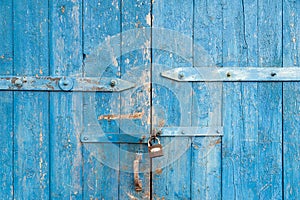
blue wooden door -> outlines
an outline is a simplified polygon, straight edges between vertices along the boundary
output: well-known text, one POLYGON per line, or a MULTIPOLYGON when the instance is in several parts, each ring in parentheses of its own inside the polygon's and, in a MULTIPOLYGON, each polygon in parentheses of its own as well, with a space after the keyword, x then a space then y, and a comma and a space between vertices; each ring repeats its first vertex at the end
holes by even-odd
POLYGON ((91 0, 81 1, 57 0, 45 1, 33 0, 17 1, 1 0, 0 5, 0 130, 0 199, 196 199, 300 199, 299 146, 300 123, 299 46, 299 20, 300 2, 285 0, 268 1, 264 0, 254 1, 236 0, 228 1, 138 0, 134 1, 120 0, 91 0), (164 157, 149 159, 147 141, 151 134, 157 134, 163 147, 164 157), (138 160, 138 179, 141 183, 142 190, 137 192, 134 180, 134 164, 138 160))

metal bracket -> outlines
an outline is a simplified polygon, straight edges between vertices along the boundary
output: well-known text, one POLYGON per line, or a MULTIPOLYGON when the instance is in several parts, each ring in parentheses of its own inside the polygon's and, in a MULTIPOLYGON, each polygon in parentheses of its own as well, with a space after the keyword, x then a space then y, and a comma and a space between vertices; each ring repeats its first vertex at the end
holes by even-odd
MULTIPOLYGON (((159 137, 219 137, 223 136, 223 127, 219 126, 215 126, 217 127, 174 127, 156 128, 158 129, 155 129, 160 131, 160 133, 159 137)), ((98 135, 94 133, 88 134, 89 133, 85 133, 81 135, 81 142, 86 143, 132 143, 143 144, 147 143, 147 140, 149 135, 145 134, 110 134, 100 134, 98 135)))
POLYGON ((17 76, 0 76, 0 90, 17 91, 61 91, 84 92, 118 92, 126 90, 135 87, 135 84, 128 81, 123 80, 119 79, 103 78, 91 77, 61 77, 43 76, 39 77, 31 76, 23 76, 21 77, 17 76))
POLYGON ((161 76, 177 81, 186 82, 190 81, 191 82, 195 81, 202 82, 224 82, 253 81, 285 81, 283 82, 292 81, 300 81, 300 67, 284 67, 286 68, 278 67, 225 67, 183 67, 181 68, 175 68, 161 73, 161 76))

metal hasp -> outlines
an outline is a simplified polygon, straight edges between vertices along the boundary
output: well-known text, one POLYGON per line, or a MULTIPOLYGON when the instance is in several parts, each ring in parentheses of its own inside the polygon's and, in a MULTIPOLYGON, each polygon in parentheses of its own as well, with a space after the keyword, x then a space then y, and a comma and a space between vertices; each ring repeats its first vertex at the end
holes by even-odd
POLYGON ((285 81, 283 82, 292 81, 300 81, 300 68, 294 67, 284 67, 286 68, 278 67, 265 67, 267 68, 259 67, 180 67, 182 68, 177 68, 166 71, 161 73, 161 76, 174 80, 179 81, 186 82, 190 81, 191 82, 195 81, 202 82, 227 82, 250 81, 248 82, 255 81, 285 81))
POLYGON ((15 76, 0 76, 0 90, 17 91, 62 91, 85 92, 118 92, 126 90, 135 87, 135 84, 128 81, 123 80, 119 79, 101 78, 93 77, 63 77, 41 76, 42 77, 34 76, 21 76, 23 77, 15 76))

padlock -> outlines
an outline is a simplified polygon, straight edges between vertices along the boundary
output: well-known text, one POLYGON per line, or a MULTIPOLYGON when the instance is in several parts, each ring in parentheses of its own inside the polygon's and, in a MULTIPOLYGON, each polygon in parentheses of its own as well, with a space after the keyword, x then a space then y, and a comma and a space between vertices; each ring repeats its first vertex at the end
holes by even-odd
POLYGON ((162 145, 160 144, 160 140, 156 137, 150 137, 148 141, 148 147, 149 157, 152 158, 159 157, 163 156, 162 145), (157 141, 157 144, 152 144, 152 140, 157 141))

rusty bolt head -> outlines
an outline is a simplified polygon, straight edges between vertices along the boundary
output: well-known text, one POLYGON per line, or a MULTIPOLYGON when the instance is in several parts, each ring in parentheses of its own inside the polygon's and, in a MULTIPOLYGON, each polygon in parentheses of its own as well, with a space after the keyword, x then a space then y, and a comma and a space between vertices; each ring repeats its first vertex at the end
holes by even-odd
POLYGON ((181 72, 178 74, 178 78, 181 79, 185 76, 183 72, 181 72))
POLYGON ((117 84, 116 80, 111 80, 110 85, 112 87, 113 87, 117 84))

